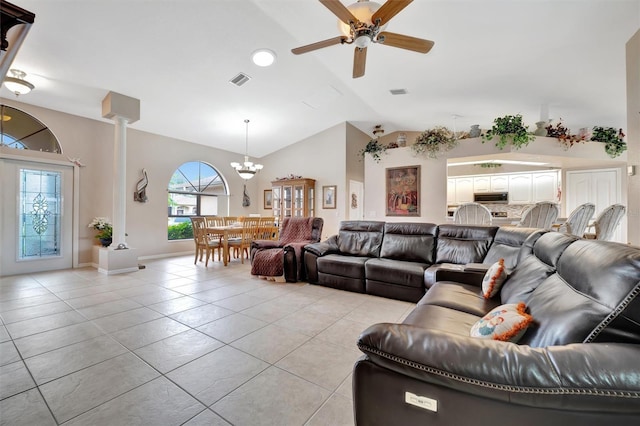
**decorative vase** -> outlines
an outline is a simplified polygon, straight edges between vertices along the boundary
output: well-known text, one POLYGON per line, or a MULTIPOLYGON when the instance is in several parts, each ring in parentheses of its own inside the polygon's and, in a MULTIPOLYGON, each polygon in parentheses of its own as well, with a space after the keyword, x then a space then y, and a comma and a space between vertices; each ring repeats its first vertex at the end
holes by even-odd
POLYGON ((101 245, 104 247, 108 247, 110 246, 112 242, 112 238, 100 238, 101 245))
POLYGON ((546 128, 547 122, 543 121, 538 121, 540 122, 536 122, 537 129, 534 131, 534 135, 539 136, 547 136, 547 132, 546 128))
POLYGON ((469 137, 471 138, 480 137, 481 133, 481 131, 478 124, 470 126, 472 127, 469 133, 469 137))

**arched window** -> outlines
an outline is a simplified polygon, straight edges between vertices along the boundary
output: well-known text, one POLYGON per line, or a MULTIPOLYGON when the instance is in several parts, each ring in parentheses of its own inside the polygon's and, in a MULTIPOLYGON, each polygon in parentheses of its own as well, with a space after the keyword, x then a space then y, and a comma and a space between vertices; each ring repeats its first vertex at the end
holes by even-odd
POLYGON ((206 163, 194 161, 182 164, 173 174, 168 186, 168 240, 193 238, 190 217, 200 215, 222 215, 226 211, 227 199, 226 195, 228 194, 226 184, 215 168, 206 163))
POLYGON ((9 106, 0 104, 0 146, 6 146, 18 149, 25 149, 62 154, 62 150, 56 138, 47 126, 29 114, 9 106))

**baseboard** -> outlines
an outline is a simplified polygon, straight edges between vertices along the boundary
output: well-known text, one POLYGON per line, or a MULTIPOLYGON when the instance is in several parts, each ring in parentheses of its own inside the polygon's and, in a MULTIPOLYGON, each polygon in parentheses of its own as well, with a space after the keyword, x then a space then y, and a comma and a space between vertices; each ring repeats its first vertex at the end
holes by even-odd
POLYGON ((189 255, 194 255, 194 251, 188 251, 184 252, 178 252, 159 254, 143 256, 139 256, 138 259, 141 260, 149 260, 167 258, 171 257, 175 257, 189 255))

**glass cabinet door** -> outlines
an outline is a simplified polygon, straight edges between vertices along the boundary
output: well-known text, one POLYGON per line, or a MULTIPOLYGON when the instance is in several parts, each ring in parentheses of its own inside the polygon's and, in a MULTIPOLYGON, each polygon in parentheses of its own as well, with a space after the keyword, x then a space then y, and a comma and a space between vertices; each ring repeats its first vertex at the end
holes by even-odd
POLYGON ((296 217, 303 217, 304 215, 304 185, 296 185, 294 188, 294 214, 292 214, 296 217))
POLYGON ((292 191, 292 186, 283 186, 283 216, 286 217, 291 217, 292 215, 292 206, 293 208, 292 201, 293 203, 292 196, 293 196, 292 191))
POLYGON ((272 186, 272 201, 273 213, 274 217, 279 218, 281 214, 282 205, 281 194, 281 187, 274 186, 273 188, 272 186))
POLYGON ((309 186, 308 191, 308 197, 307 201, 308 205, 308 216, 315 216, 315 199, 314 188, 309 186))

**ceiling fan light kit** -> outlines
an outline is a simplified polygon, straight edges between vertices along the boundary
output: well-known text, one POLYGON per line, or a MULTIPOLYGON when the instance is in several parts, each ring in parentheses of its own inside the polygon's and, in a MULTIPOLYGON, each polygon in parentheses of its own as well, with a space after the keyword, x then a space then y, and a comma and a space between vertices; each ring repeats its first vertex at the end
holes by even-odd
POLYGON ((297 55, 337 44, 355 44, 353 72, 353 78, 358 78, 363 76, 365 72, 366 52, 369 45, 376 43, 417 52, 425 54, 429 52, 434 45, 432 41, 384 31, 389 20, 411 3, 414 0, 387 0, 383 5, 367 0, 361 0, 349 6, 345 6, 338 0, 318 0, 339 19, 338 28, 343 35, 329 39, 292 49, 292 53, 297 55))
POLYGON ((248 132, 249 120, 245 119, 246 132, 246 136, 245 143, 246 143, 244 160, 243 163, 231 162, 230 164, 236 171, 241 178, 245 180, 249 180, 258 172, 263 168, 263 164, 257 164, 249 161, 248 150, 248 132))

